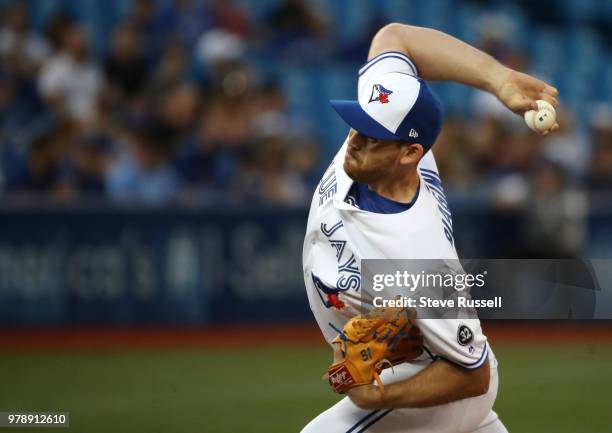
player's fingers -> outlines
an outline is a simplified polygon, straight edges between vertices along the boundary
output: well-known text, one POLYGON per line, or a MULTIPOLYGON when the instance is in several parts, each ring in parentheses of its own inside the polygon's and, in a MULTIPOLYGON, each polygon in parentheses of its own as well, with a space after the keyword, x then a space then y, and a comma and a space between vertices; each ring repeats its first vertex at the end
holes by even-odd
POLYGON ((545 83, 544 88, 542 91, 542 92, 547 94, 553 97, 555 97, 559 95, 558 89, 550 85, 545 83))
POLYGON ((551 96, 556 97, 558 94, 558 90, 544 81, 536 78, 534 78, 535 82, 537 82, 537 88, 538 86, 540 93, 545 93, 551 96))
POLYGON ((508 106, 511 110, 519 114, 521 114, 529 110, 537 110, 538 107, 536 101, 532 99, 522 95, 521 95, 514 99, 514 101, 508 106))
POLYGON ((558 106, 558 100, 554 97, 547 93, 543 92, 540 95, 540 99, 542 99, 548 102, 556 109, 558 106))
POLYGON ((546 136, 551 133, 556 132, 559 128, 559 127, 558 123, 555 123, 554 125, 547 130, 541 133, 542 136, 546 136))
POLYGON ((333 362, 336 363, 341 362, 344 358, 344 356, 342 352, 342 344, 340 343, 336 343, 334 342, 333 346, 332 344, 333 350, 333 362))
POLYGON ((547 93, 552 92, 554 88, 546 83, 546 82, 535 77, 527 74, 518 74, 518 80, 519 86, 526 92, 534 94, 538 94, 542 92, 546 92, 547 93))
POLYGON ((529 110, 533 109, 534 110, 538 110, 539 107, 538 106, 536 101, 531 99, 529 99, 528 111, 529 110))

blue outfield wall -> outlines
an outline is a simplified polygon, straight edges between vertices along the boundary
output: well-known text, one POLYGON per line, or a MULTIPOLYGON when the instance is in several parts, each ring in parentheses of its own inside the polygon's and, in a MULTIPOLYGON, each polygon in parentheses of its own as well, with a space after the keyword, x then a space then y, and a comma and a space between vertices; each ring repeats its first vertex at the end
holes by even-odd
POLYGON ((301 248, 306 218, 304 210, 293 212, 221 213, 211 212, 111 212, 95 213, 83 211, 43 213, 14 212, 0 215, 0 323, 5 324, 194 323, 233 320, 244 317, 251 319, 277 319, 308 318, 309 312, 301 275, 301 248))
MULTIPOLYGON (((242 209, 220 211, 216 210, 136 211, 79 209, 66 211, 7 211, 0 213, 0 326, 96 324, 199 324, 235 321, 303 321, 311 318, 302 278, 301 253, 307 210, 264 210, 242 209)), ((464 209, 454 212, 455 237, 462 257, 493 257, 500 246, 516 237, 520 226, 517 216, 499 215, 489 210, 464 209)), ((610 249, 612 238, 609 217, 592 219, 589 238, 610 249)))

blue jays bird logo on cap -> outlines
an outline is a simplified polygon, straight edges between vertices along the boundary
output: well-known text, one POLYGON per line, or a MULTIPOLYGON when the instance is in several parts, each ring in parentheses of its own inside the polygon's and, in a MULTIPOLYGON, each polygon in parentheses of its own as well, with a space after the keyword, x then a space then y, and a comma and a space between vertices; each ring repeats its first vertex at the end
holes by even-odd
POLYGON ((389 96, 394 92, 385 88, 379 84, 374 84, 373 86, 371 95, 368 104, 374 101, 378 101, 382 104, 389 103, 389 96))
POLYGON ((402 72, 390 72, 375 76, 368 74, 360 76, 358 83, 358 100, 334 100, 330 101, 333 107, 347 124, 360 133, 365 136, 381 140, 399 140, 411 143, 417 142, 422 145, 425 151, 431 148, 440 132, 443 116, 441 104, 426 82, 409 74, 402 72))

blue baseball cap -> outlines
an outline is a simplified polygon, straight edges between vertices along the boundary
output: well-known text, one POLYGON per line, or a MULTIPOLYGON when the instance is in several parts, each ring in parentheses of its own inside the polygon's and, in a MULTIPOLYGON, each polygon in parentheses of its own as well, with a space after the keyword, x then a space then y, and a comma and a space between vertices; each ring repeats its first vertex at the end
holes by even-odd
POLYGON ((425 81, 406 73, 400 72, 390 72, 379 76, 369 78, 367 82, 361 83, 357 101, 351 100, 330 100, 331 105, 348 125, 365 136, 383 140, 399 140, 410 143, 420 143, 426 151, 430 149, 437 138, 442 126, 443 115, 441 103, 432 91, 425 81))

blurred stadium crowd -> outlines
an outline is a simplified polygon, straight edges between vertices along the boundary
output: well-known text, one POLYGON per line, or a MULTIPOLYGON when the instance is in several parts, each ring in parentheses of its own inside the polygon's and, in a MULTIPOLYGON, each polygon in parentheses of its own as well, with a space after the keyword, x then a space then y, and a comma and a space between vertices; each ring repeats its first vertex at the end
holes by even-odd
MULTIPOLYGON (((456 85, 436 85, 446 107, 446 126, 434 149, 449 194, 465 204, 481 196, 503 209, 534 203, 534 218, 545 215, 572 232, 572 221, 582 218, 590 192, 612 191, 612 30, 612 8, 603 0, 564 0, 550 12, 550 2, 342 0, 145 0, 13 1, 0 1, 0 194, 3 201, 67 203, 105 197, 120 203, 158 205, 171 203, 200 204, 239 203, 247 199, 276 205, 303 206, 347 129, 326 102, 331 98, 354 97, 357 66, 365 60, 370 38, 385 22, 396 21, 436 27, 477 45, 510 66, 533 73, 554 83, 561 91, 560 133, 544 139, 528 131, 521 118, 507 113, 493 97, 456 85)), ((569 233, 567 243, 577 242, 581 235, 569 233)), ((546 230, 559 230, 553 221, 546 230)))

